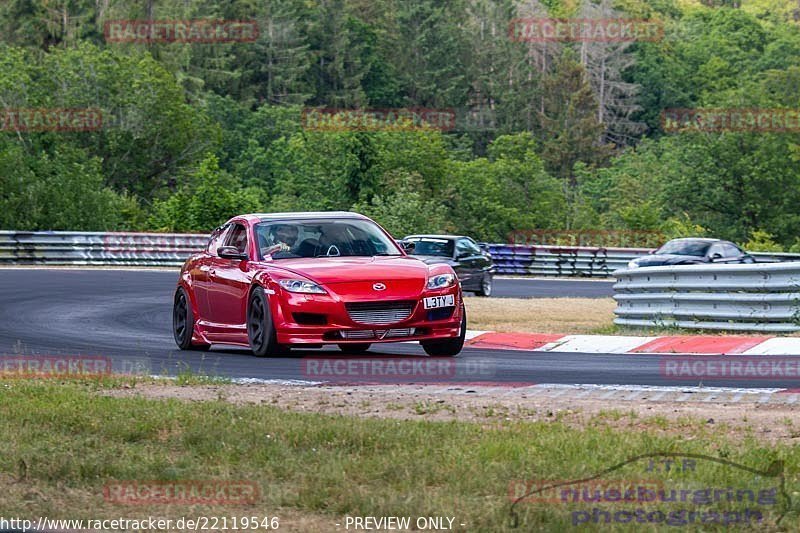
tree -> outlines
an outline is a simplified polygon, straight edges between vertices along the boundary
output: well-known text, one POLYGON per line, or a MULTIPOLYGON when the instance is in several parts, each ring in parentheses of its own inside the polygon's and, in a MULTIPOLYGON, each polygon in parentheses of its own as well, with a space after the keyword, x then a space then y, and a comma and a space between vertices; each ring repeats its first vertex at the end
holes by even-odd
POLYGON ((378 221, 397 239, 413 233, 446 233, 456 229, 448 220, 446 207, 438 200, 426 193, 423 177, 416 173, 399 170, 388 172, 383 178, 385 192, 375 195, 367 202, 361 202, 354 205, 352 210, 362 213, 378 221))
POLYGON ((546 77, 544 83, 543 111, 539 115, 540 129, 537 133, 542 147, 541 153, 549 172, 563 180, 566 193, 572 194, 578 184, 573 170, 576 163, 583 162, 591 167, 603 164, 611 153, 610 147, 599 142, 603 132, 603 126, 597 118, 597 103, 582 66, 565 53, 557 65, 554 72, 546 77))
MULTIPOLYGON (((633 144, 645 130, 645 125, 634 120, 633 116, 642 109, 638 102, 640 85, 626 81, 625 76, 636 63, 636 57, 632 49, 635 44, 631 41, 613 42, 596 40, 580 42, 580 60, 588 75, 589 82, 593 90, 598 103, 597 110, 598 121, 605 127, 600 142, 624 146, 633 144)), ((620 13, 612 7, 612 0, 583 0, 579 17, 598 21, 622 18, 620 13)))
POLYGON ((167 199, 157 201, 154 206, 150 224, 154 228, 160 231, 182 231, 207 232, 238 214, 261 211, 263 207, 262 193, 256 188, 241 187, 233 177, 220 169, 216 157, 210 154, 200 164, 196 171, 184 176, 179 190, 167 199))

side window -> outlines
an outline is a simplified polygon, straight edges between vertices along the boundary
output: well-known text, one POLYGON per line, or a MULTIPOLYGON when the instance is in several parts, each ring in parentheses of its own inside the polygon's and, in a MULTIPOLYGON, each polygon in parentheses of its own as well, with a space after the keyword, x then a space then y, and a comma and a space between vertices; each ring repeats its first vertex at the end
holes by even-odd
POLYGON ((228 231, 230 227, 229 225, 223 225, 218 228, 212 232, 209 242, 207 246, 207 252, 212 255, 217 255, 217 249, 221 246, 228 231))
POLYGON ((480 255, 483 253, 482 252, 479 246, 472 239, 468 238, 467 237, 466 242, 467 242, 471 252, 474 255, 480 255))
POLYGON ((225 246, 231 246, 236 248, 241 253, 246 253, 247 249, 247 234, 246 227, 241 224, 235 224, 229 233, 227 238, 225 241, 225 246))
POLYGON ((725 257, 725 254, 723 248, 721 244, 713 244, 709 249, 707 255, 709 257, 713 257, 715 253, 716 254, 720 254, 720 256, 725 257))
POLYGON ((723 255, 725 257, 738 257, 743 254, 740 249, 734 245, 730 244, 724 244, 723 247, 724 252, 723 255))
POLYGON ((456 248, 457 256, 462 256, 473 255, 470 244, 466 239, 459 239, 456 244, 456 248))

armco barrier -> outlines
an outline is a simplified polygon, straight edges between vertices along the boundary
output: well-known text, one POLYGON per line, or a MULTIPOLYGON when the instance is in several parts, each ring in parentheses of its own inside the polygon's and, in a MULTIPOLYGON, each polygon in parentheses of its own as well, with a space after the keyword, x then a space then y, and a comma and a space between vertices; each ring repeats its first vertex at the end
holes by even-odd
POLYGON ((0 264, 96 265, 175 266, 181 265, 188 256, 204 247, 208 239, 207 235, 183 234, 72 232, 34 232, 0 231, 0 264))
MULTIPOLYGON (((69 232, 44 232, 0 231, 0 264, 102 265, 167 266, 179 266, 190 254, 204 248, 208 236, 200 234, 69 232)), ((631 259, 645 254, 650 250, 643 248, 608 248, 487 244, 487 248, 493 256, 497 273, 507 275, 609 277, 617 270, 625 268, 631 259)), ((753 254, 761 262, 800 260, 800 254, 753 254)))
POLYGON ((606 248, 512 245, 489 244, 487 247, 493 258, 497 274, 518 275, 535 275, 608 277, 616 270, 626 267, 631 259, 645 254, 650 250, 637 248, 606 248))
POLYGON ((674 326, 693 329, 786 332, 800 331, 800 262, 765 264, 677 266, 640 268, 616 272, 615 296, 617 303, 615 324, 628 326, 674 326))

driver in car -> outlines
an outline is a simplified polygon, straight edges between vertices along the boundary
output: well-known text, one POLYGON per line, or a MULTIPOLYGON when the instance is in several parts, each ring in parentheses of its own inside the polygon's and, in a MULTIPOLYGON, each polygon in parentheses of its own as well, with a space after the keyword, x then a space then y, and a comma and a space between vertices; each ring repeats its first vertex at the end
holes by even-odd
POLYGON ((297 242, 299 230, 296 226, 288 224, 281 224, 270 229, 270 241, 276 244, 269 245, 268 243, 262 242, 261 248, 264 256, 270 255, 279 252, 291 252, 297 242))

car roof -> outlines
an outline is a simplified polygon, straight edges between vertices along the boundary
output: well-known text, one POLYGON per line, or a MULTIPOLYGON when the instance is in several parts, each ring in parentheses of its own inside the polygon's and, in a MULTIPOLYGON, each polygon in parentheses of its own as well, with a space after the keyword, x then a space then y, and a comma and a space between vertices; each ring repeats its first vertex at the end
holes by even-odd
POLYGON ((430 234, 415 234, 413 235, 409 235, 403 238, 405 239, 416 238, 430 238, 451 240, 460 238, 464 238, 467 236, 459 235, 452 235, 430 234))
POLYGON ((326 211, 324 212, 296 212, 274 213, 258 213, 242 215, 243 218, 251 219, 257 219, 263 222, 283 220, 298 220, 321 219, 339 219, 343 218, 352 219, 368 220, 368 217, 355 212, 341 211, 326 211))
POLYGON ((687 238, 680 238, 672 239, 668 242, 677 241, 684 241, 705 242, 709 243, 722 242, 730 242, 719 239, 713 238, 693 238, 689 237, 687 238))

